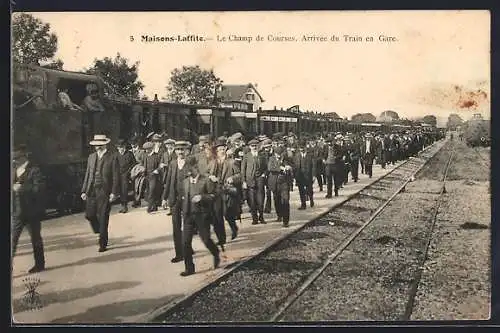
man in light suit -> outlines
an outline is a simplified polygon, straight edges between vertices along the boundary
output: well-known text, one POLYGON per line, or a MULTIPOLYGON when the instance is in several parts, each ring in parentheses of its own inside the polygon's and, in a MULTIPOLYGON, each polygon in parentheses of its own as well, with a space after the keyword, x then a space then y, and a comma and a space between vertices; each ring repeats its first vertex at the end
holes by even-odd
POLYGON ((94 135, 94 139, 90 141, 90 145, 94 146, 96 151, 89 155, 87 165, 86 172, 81 192, 81 196, 82 200, 86 201, 86 218, 90 223, 94 233, 99 234, 99 252, 106 251, 108 243, 108 235, 109 215, 112 203, 120 192, 120 186, 119 165, 117 156, 106 149, 111 140, 104 135, 94 135))
POLYGON ((192 237, 193 239, 195 225, 201 240, 213 256, 214 270, 218 267, 220 263, 219 251, 215 243, 210 237, 210 216, 214 199, 213 188, 210 184, 210 180, 198 171, 197 161, 192 158, 186 162, 189 176, 183 180, 182 210, 184 219, 183 240, 183 247, 185 270, 180 276, 188 276, 195 273, 195 266, 193 260, 192 237))

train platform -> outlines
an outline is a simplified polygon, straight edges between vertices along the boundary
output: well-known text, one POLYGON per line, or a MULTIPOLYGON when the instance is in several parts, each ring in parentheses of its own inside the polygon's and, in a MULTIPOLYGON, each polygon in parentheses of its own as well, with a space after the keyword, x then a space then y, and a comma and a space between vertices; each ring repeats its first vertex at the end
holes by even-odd
POLYGON ((377 165, 373 167, 373 176, 370 180, 367 175, 360 175, 360 181, 356 183, 350 181, 340 192, 338 197, 325 200, 325 192, 320 192, 315 183, 315 207, 304 210, 297 210, 300 204, 297 187, 291 194, 291 219, 289 228, 283 228, 281 223, 275 222, 274 206, 271 214, 265 214, 267 224, 251 225, 251 219, 245 204, 239 236, 228 243, 219 268, 214 271, 212 257, 196 235, 193 239, 194 257, 197 273, 188 277, 181 277, 180 273, 184 270, 183 262, 174 264, 169 261, 174 256, 171 219, 163 210, 148 215, 145 207, 132 209, 126 214, 118 214, 119 207, 113 207, 110 219, 108 252, 98 253, 97 236, 92 233, 90 226, 82 214, 71 215, 42 222, 42 235, 44 240, 47 269, 39 274, 27 274, 27 270, 33 265, 33 257, 28 232, 24 231, 19 242, 18 251, 13 262, 12 305, 14 323, 57 323, 61 324, 76 323, 146 323, 172 304, 186 297, 232 269, 240 262, 251 257, 316 217, 326 212, 398 166, 388 166, 384 169, 377 165), (35 291, 40 305, 36 309, 26 297, 30 290, 35 291), (26 277, 33 279, 36 286, 32 288, 27 287, 26 277))

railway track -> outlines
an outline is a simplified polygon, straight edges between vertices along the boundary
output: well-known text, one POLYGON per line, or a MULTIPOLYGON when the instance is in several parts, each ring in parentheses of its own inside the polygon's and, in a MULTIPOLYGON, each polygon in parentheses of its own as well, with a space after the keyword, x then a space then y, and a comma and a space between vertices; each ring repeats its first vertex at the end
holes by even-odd
POLYGON ((404 192, 407 185, 427 163, 443 146, 444 142, 438 142, 416 156, 406 161, 386 175, 328 212, 305 225, 250 259, 242 263, 197 292, 176 303, 155 311, 151 321, 167 323, 173 322, 256 321, 280 321, 285 319, 288 311, 314 283, 346 250, 393 200, 399 193, 404 192), (207 309, 217 309, 217 311, 207 311, 207 309))

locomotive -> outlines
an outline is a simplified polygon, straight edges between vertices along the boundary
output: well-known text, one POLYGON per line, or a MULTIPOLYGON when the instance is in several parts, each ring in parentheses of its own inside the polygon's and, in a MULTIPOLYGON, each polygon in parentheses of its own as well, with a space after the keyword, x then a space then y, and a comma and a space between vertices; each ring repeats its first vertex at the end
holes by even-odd
POLYGON ((128 139, 135 136, 144 138, 150 132, 163 133, 170 138, 196 143, 199 135, 221 136, 225 133, 241 132, 247 139, 262 133, 270 137, 276 133, 294 133, 299 137, 304 133, 350 132, 369 131, 386 132, 394 130, 402 131, 412 127, 407 125, 372 123, 359 123, 309 112, 302 112, 297 105, 287 109, 253 110, 253 104, 242 102, 227 102, 214 105, 192 105, 158 101, 155 95, 154 101, 138 100, 116 95, 99 76, 73 72, 48 69, 37 66, 15 64, 13 68, 13 136, 14 146, 23 144, 28 147, 47 178, 46 211, 62 214, 82 210, 82 202, 79 198, 88 155, 93 151, 88 143, 95 133, 105 134, 114 142, 120 138, 128 139), (104 108, 100 111, 90 111, 79 107, 89 95, 89 86, 95 92, 99 102, 104 108), (66 95, 76 107, 69 108, 61 102, 61 94, 66 95))
POLYGON ((481 146, 485 147, 491 145, 490 120, 484 120, 481 114, 474 114, 472 118, 465 123, 463 131, 463 137, 467 145, 473 147, 481 146))

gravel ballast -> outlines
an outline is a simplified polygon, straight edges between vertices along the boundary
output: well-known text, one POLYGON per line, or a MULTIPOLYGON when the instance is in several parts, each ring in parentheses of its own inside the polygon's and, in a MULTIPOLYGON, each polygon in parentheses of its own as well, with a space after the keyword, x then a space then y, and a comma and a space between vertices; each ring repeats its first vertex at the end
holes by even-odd
POLYGON ((377 182, 363 191, 361 195, 355 197, 326 215, 308 225, 279 244, 266 254, 251 261, 229 274, 171 312, 159 317, 154 321, 165 322, 229 322, 268 321, 278 307, 316 268, 320 267, 326 258, 336 247, 368 218, 399 186, 423 160, 417 157, 400 169, 395 171, 381 182, 377 182))

